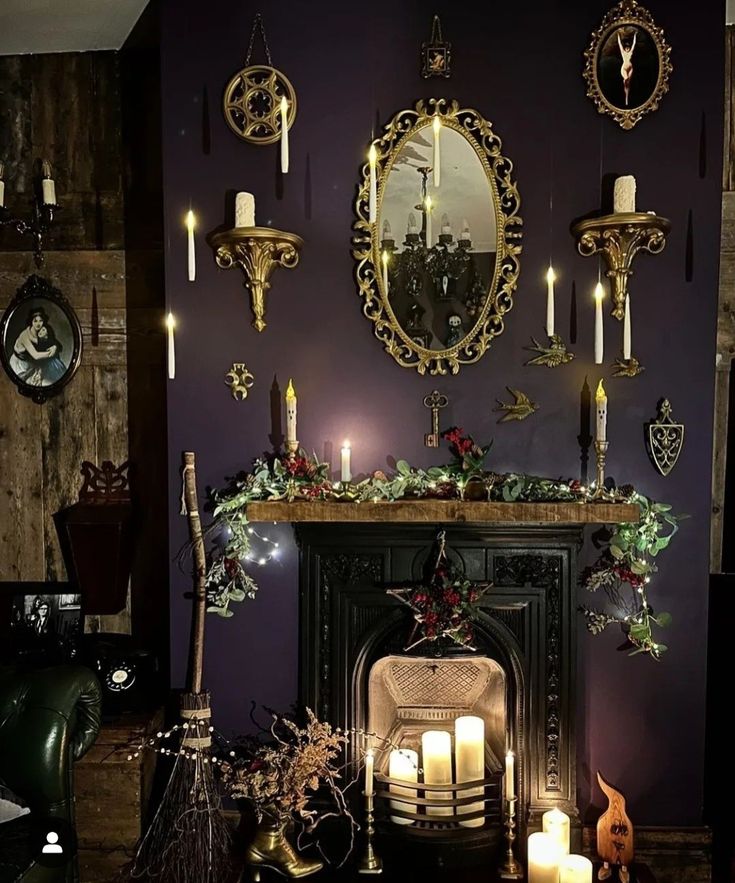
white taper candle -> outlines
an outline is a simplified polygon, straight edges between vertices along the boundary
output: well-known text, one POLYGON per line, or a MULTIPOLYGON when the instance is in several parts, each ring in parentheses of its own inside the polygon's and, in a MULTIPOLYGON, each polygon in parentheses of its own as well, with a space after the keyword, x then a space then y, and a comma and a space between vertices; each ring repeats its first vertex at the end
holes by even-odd
POLYGON ((377 152, 374 144, 371 144, 368 155, 369 163, 369 223, 375 223, 377 211, 377 173, 376 169, 377 157, 377 152))
POLYGON ((441 171, 441 163, 440 136, 442 125, 439 115, 435 114, 433 118, 432 129, 433 127, 433 159, 432 163, 433 169, 433 183, 436 188, 440 187, 441 171))
POLYGON ((549 337, 553 336, 555 332, 555 301, 554 284, 556 276, 552 266, 550 264, 546 274, 547 288, 546 330, 549 337))
POLYGON ((629 294, 626 293, 624 316, 623 341, 623 357, 625 361, 629 361, 631 358, 631 323, 630 300, 629 294))
POLYGON ((167 336, 167 351, 168 373, 168 378, 172 380, 175 379, 176 364, 175 361, 175 337, 174 333, 175 327, 175 319, 172 312, 169 311, 166 318, 167 336))
POLYGON ((289 170, 289 145, 288 122, 288 102, 285 96, 282 96, 280 104, 280 111, 281 133, 280 141, 281 161, 281 173, 286 174, 289 170))
POLYGON ((595 323, 594 346, 594 355, 596 364, 602 364, 604 357, 603 311, 602 307, 602 303, 604 296, 604 292, 602 284, 598 282, 595 288, 594 296, 595 300, 595 323))
POLYGON ((195 217, 193 211, 190 209, 187 214, 186 222, 187 230, 187 257, 188 281, 193 282, 196 278, 196 267, 195 244, 194 232, 195 224, 195 217))

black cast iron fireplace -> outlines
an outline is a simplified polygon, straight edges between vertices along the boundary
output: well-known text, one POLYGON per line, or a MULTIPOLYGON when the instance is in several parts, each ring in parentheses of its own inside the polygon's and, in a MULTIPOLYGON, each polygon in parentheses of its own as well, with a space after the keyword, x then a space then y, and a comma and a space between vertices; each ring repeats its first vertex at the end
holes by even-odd
MULTIPOLYGON (((391 821, 387 801, 379 841, 384 849, 441 866, 496 858, 502 845, 501 770, 506 747, 516 752, 516 786, 519 797, 520 843, 528 831, 540 828, 541 813, 556 805, 576 820, 576 754, 574 730, 576 679, 576 554, 582 539, 579 526, 454 524, 445 526, 448 555, 471 580, 493 586, 480 600, 474 653, 452 653, 431 663, 431 645, 422 644, 407 654, 404 649, 412 624, 411 611, 384 591, 388 586, 422 580, 427 562, 435 553, 436 527, 418 524, 304 524, 296 527, 301 554, 300 585, 301 623, 300 700, 334 725, 350 730, 373 730, 404 746, 438 722, 447 726, 460 714, 479 713, 486 722, 486 817, 481 827, 426 824, 401 825, 391 821), (411 842, 422 847, 412 853, 411 842)), ((378 772, 388 773, 386 751, 375 760, 378 772)), ((349 745, 350 760, 356 757, 357 743, 349 745)))

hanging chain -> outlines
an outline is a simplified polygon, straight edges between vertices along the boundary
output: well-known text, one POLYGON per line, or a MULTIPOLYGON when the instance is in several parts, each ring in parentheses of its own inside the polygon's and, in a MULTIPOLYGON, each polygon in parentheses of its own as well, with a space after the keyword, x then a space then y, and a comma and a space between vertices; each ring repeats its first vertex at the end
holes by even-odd
POLYGON ((252 26, 247 54, 245 62, 245 67, 250 66, 251 57, 253 49, 256 31, 259 29, 263 45, 268 66, 273 67, 269 48, 266 37, 261 13, 257 13, 252 26))

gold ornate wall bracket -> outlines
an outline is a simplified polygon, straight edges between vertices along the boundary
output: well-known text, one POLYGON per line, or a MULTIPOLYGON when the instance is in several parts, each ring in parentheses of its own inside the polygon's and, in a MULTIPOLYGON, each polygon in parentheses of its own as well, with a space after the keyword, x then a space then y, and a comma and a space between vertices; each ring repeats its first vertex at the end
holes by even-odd
POLYGON ((250 389, 254 383, 254 375, 249 371, 244 363, 233 363, 232 367, 225 376, 225 383, 230 389, 233 398, 238 401, 242 401, 247 398, 250 389))
POLYGON ((632 265, 635 257, 642 250, 654 255, 663 252, 671 225, 667 219, 649 213, 618 213, 581 221, 573 225, 572 232, 576 239, 579 253, 586 257, 601 254, 607 265, 606 276, 610 279, 613 306, 612 315, 619 320, 624 320, 625 300, 628 291, 628 280, 632 273, 632 265))
POLYGON ((289 269, 296 267, 299 261, 299 253, 303 245, 303 240, 295 234, 264 227, 235 228, 211 235, 208 240, 214 251, 216 263, 220 268, 228 269, 238 265, 245 277, 244 285, 250 293, 251 305, 254 318, 252 324, 261 333, 265 328, 266 294, 271 286, 270 278, 274 270, 279 266, 289 269))

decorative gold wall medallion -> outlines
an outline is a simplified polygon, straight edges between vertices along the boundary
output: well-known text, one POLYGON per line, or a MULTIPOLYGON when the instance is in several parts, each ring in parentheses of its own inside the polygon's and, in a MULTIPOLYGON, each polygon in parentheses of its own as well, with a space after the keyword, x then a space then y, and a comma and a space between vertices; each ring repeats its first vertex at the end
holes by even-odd
POLYGON ((273 67, 261 16, 257 14, 252 27, 249 45, 244 67, 232 76, 225 88, 223 99, 223 113, 228 126, 237 136, 250 143, 264 146, 274 143, 281 137, 281 103, 284 96, 289 104, 286 113, 286 129, 290 130, 296 118, 297 102, 295 90, 288 78, 279 70, 273 67), (268 64, 250 65, 256 30, 260 32, 268 64))
POLYGON ((538 405, 530 400, 526 394, 519 390, 508 387, 506 387, 507 391, 513 396, 515 401, 509 404, 497 399, 497 407, 493 409, 496 412, 503 412, 503 416, 497 421, 500 423, 523 420, 538 410, 538 405))
POLYGON ((671 418, 672 410, 669 400, 664 398, 658 403, 658 417, 647 425, 646 439, 649 456, 654 466, 663 476, 667 476, 672 470, 677 462, 683 446, 685 426, 680 423, 674 423, 671 418))
POLYGON ((225 376, 225 382, 230 388, 232 396, 235 400, 241 401, 247 398, 250 389, 254 383, 254 375, 249 371, 244 363, 233 363, 232 367, 225 376))
POLYGON ((504 328, 505 315, 511 308, 520 270, 521 237, 520 199, 511 161, 502 154, 502 143, 492 126, 476 109, 462 108, 456 100, 428 99, 396 114, 373 143, 375 219, 370 221, 371 162, 362 165, 355 208, 353 255, 357 263, 355 274, 364 315, 373 322, 375 335, 399 365, 432 375, 457 374, 462 365, 477 362, 504 328), (434 138, 441 141, 441 183, 432 165, 438 155, 434 138))
POLYGON ((451 74, 451 43, 443 40, 441 24, 438 14, 433 16, 431 39, 423 43, 421 48, 422 76, 426 79, 436 77, 450 78, 451 74))
POLYGON ((663 30, 655 24, 650 12, 634 0, 622 0, 606 14, 599 28, 593 33, 589 47, 584 53, 585 63, 583 75, 587 85, 587 96, 593 99, 600 113, 608 114, 625 130, 631 130, 645 114, 657 110, 660 101, 669 88, 669 78, 673 68, 670 60, 671 48, 666 43, 663 30))
POLYGON ((432 429, 430 433, 425 434, 425 438, 424 443, 426 447, 438 448, 440 444, 439 421, 439 411, 448 405, 448 397, 435 389, 423 399, 424 406, 431 410, 432 429))
POLYGON ((613 364, 613 377, 634 377, 646 370, 634 356, 627 360, 618 357, 613 364))
POLYGON ((574 354, 568 351, 566 345, 561 337, 555 334, 550 337, 548 346, 543 346, 532 336, 532 346, 525 347, 526 350, 537 353, 537 355, 525 362, 525 366, 543 366, 553 368, 568 363, 574 359, 574 354))

